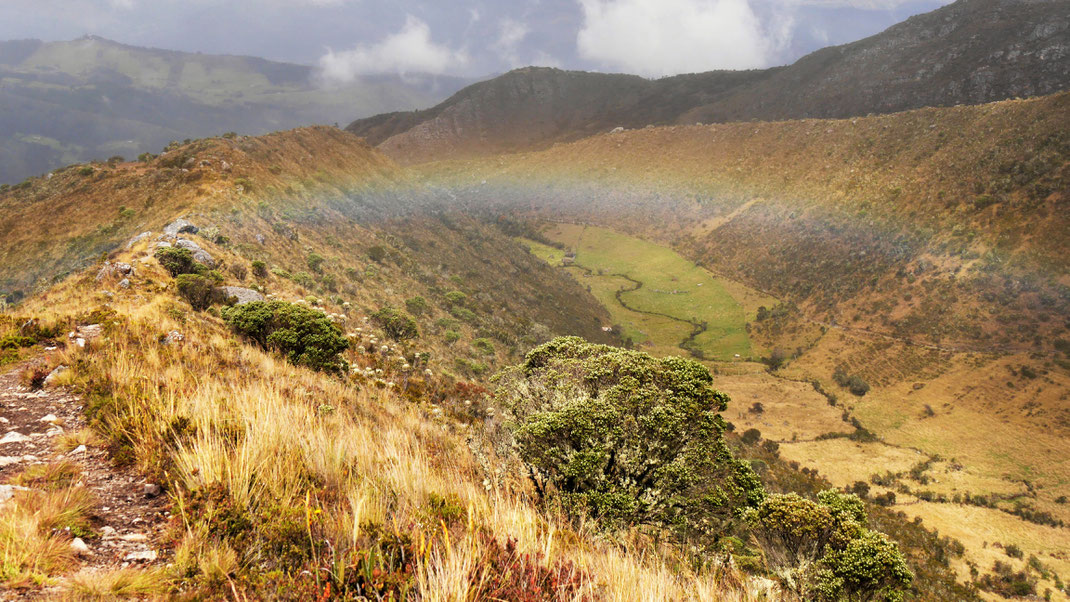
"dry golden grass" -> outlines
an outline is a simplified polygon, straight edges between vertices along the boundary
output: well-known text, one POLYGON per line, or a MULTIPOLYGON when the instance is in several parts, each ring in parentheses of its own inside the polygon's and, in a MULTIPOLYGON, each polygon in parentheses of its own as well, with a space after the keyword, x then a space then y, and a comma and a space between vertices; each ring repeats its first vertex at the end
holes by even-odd
POLYGON ((70 538, 62 533, 65 527, 88 527, 88 516, 93 504, 91 494, 80 486, 59 489, 20 491, 0 509, 0 581, 8 587, 25 588, 48 584, 73 565, 73 554, 70 548, 70 538))
MULTIPOLYGON (((233 551, 206 537, 199 517, 184 510, 182 492, 221 484, 236 506, 252 512, 277 506, 322 511, 324 529, 336 544, 361 545, 367 524, 390 525, 422 541, 436 542, 417 563, 417 582, 421 597, 432 600, 470 600, 472 566, 483 545, 477 535, 483 530, 501 538, 515 538, 520 553, 541 553, 545 563, 569 561, 591 577, 588 588, 596 588, 609 600, 656 600, 722 599, 727 600, 776 599, 776 590, 766 583, 749 581, 731 568, 696 575, 669 563, 640 539, 622 546, 598 539, 529 504, 530 494, 523 482, 485 472, 467 446, 463 430, 384 389, 368 388, 290 365, 282 359, 237 342, 217 319, 205 314, 176 317, 172 298, 147 286, 110 301, 118 316, 104 337, 83 350, 71 346, 54 359, 77 367, 76 384, 108 382, 115 402, 103 431, 109 439, 122 434, 145 470, 155 470, 162 457, 171 458, 171 489, 179 493, 176 511, 186 526, 174 562, 201 585, 219 586, 240 568, 233 551), (440 526, 425 523, 427 499, 433 494, 457 500, 466 516, 465 526, 442 535, 440 526), (164 446, 173 425, 184 420, 188 426, 175 449, 164 446), (161 347, 159 336, 174 329, 185 333, 184 343, 161 347), (308 500, 313 490, 332 492, 308 500), (318 408, 327 403, 335 410, 324 414, 318 408)), ((76 278, 20 309, 48 319, 78 313, 100 302, 88 278, 76 278)), ((70 595, 90 599, 121 591, 152 593, 162 577, 120 573, 76 578, 70 582, 70 595)), ((142 265, 142 276, 157 282, 168 279, 157 267, 142 265)))

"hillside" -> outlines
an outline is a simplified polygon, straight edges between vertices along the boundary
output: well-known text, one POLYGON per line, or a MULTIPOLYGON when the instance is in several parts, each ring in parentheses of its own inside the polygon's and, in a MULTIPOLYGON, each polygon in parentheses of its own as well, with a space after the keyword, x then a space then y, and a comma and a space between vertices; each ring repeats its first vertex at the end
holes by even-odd
POLYGON ((130 159, 144 152, 157 152, 170 141, 227 133, 257 134, 304 125, 348 122, 355 114, 368 115, 399 108, 417 108, 436 103, 466 83, 450 77, 421 77, 373 76, 343 87, 318 86, 312 67, 273 62, 251 57, 206 55, 128 46, 93 36, 66 42, 46 43, 34 40, 0 42, 0 173, 0 183, 11 183, 67 164, 122 155, 130 159))
MULTIPOLYGON (((580 281, 540 261, 512 238, 522 225, 438 185, 421 184, 355 137, 331 128, 307 128, 256 138, 212 138, 180 145, 148 163, 75 166, 3 194, 2 277, 22 287, 19 301, 0 316, 5 392, 26 401, 26 412, 53 411, 72 433, 8 465, 4 478, 31 491, 14 490, 15 509, 38 503, 41 486, 60 492, 14 536, 0 537, 0 549, 23 551, 9 563, 5 585, 39 593, 93 596, 175 594, 306 599, 332 592, 441 598, 510 597, 513 571, 521 570, 548 588, 538 599, 570 599, 577 590, 597 599, 630 600, 640 590, 657 599, 792 599, 763 573, 762 560, 737 521, 727 520, 708 556, 667 542, 649 525, 608 535, 535 502, 540 497, 503 436, 489 376, 556 334, 575 334, 595 342, 620 343, 609 313, 580 281), (323 311, 347 336, 344 374, 316 371, 311 359, 292 359, 235 332, 227 301, 201 298, 195 285, 207 279, 292 307, 323 311), (166 492, 139 524, 129 517, 145 511, 140 492, 103 509, 70 474, 91 474, 87 485, 113 480, 135 490, 157 484, 166 492), (174 275, 159 243, 209 254, 213 269, 174 275), (70 525, 89 552, 67 550, 71 534, 46 528, 52 524, 70 525), (198 230, 159 235, 179 215, 198 230), (58 365, 68 366, 39 393, 30 388, 58 365), (115 550, 143 556, 122 568, 115 550), (48 211, 48 224, 31 217, 48 211)), ((963 600, 974 594, 953 580, 954 542, 875 504, 867 504, 865 525, 897 540, 918 579, 909 591, 915 599, 963 600)), ((747 459, 770 494, 797 492, 813 497, 830 482, 781 461, 772 446, 728 433, 725 451, 747 459)), ((55 438, 57 429, 5 407, 15 431, 55 438)))
POLYGON ((346 129, 366 138, 398 161, 412 163, 442 158, 536 149, 619 127, 631 129, 654 125, 858 116, 924 107, 982 103, 1011 98, 1050 94, 1070 87, 1070 26, 1064 0, 960 0, 930 13, 916 16, 881 33, 850 44, 819 50, 786 67, 742 72, 715 72, 675 76, 652 81, 631 76, 526 68, 466 88, 434 108, 422 111, 394 113, 354 121, 346 129))

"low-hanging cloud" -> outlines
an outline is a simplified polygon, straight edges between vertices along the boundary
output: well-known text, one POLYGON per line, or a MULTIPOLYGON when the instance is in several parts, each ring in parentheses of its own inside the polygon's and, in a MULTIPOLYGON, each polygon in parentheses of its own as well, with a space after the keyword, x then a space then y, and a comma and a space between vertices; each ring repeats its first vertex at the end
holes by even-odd
POLYGON ((329 83, 348 83, 362 75, 388 73, 414 73, 443 74, 465 64, 468 59, 464 52, 453 50, 432 40, 430 28, 425 22, 410 15, 400 31, 388 36, 376 44, 364 45, 342 52, 329 51, 319 59, 320 74, 329 83))
POLYGON ((775 31, 766 31, 747 0, 579 0, 585 19, 584 25, 577 35, 577 46, 582 57, 608 67, 651 77, 719 69, 741 69, 765 67, 773 62, 787 28, 780 27, 775 31))

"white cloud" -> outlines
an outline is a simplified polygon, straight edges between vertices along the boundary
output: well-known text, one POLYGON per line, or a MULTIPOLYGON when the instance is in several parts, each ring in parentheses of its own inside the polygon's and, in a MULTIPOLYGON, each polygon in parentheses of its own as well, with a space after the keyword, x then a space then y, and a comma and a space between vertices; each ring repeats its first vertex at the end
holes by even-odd
POLYGON ((581 56, 610 67, 646 76, 655 76, 720 69, 743 69, 769 66, 784 41, 784 34, 791 27, 778 27, 776 32, 766 31, 746 0, 579 0, 586 20, 577 37, 577 45, 581 56))
POLYGON ((518 46, 530 32, 530 28, 526 25, 520 22, 510 18, 505 18, 500 21, 498 38, 493 44, 493 48, 502 54, 503 59, 512 66, 518 66, 522 63, 518 53, 518 46))
POLYGON ((393 72, 442 74, 467 62, 467 56, 463 53, 435 43, 431 37, 430 27, 424 22, 410 15, 399 32, 390 35, 376 44, 359 46, 351 50, 339 52, 329 51, 318 60, 322 75, 329 82, 351 82, 360 75, 393 72))

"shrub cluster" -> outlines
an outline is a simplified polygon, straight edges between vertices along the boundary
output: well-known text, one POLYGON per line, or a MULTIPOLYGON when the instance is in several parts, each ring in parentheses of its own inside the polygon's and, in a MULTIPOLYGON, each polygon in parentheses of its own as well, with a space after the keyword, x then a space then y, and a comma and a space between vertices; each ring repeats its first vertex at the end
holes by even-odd
POLYGON ((396 341, 400 341, 415 338, 419 335, 417 324, 413 318, 391 307, 384 307, 374 313, 371 317, 374 323, 383 329, 389 337, 396 341))
POLYGON ((222 316, 232 329, 263 347, 282 353, 292 363, 323 371, 337 372, 346 369, 346 362, 339 356, 350 345, 343 332, 323 313, 297 304, 280 301, 257 301, 243 305, 223 309, 222 316))
POLYGON ((715 538, 740 508, 757 505, 765 494, 749 464, 734 459, 723 438, 725 424, 719 413, 726 408, 729 397, 713 388, 710 372, 698 362, 677 357, 655 358, 645 353, 592 344, 575 337, 558 338, 531 351, 524 362, 498 374, 496 396, 507 412, 509 429, 521 459, 529 465, 537 489, 544 498, 553 497, 573 516, 592 515, 610 527, 645 524, 663 527, 684 538, 715 538))

